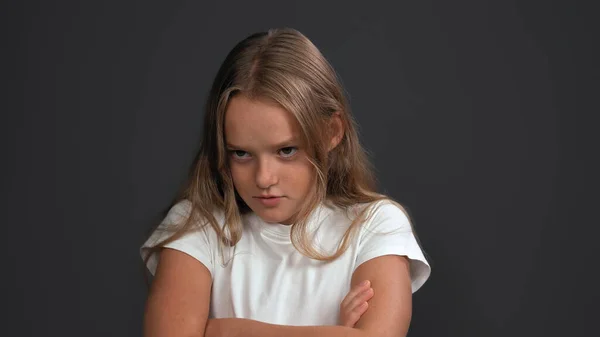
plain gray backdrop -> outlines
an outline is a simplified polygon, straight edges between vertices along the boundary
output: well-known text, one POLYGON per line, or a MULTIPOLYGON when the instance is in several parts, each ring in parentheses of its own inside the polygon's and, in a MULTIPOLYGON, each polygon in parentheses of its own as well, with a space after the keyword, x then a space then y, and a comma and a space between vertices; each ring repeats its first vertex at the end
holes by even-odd
POLYGON ((253 32, 284 26, 296 28, 312 39, 338 71, 348 92, 363 142, 376 166, 381 190, 406 205, 414 218, 416 229, 433 267, 431 278, 414 296, 414 314, 409 336, 591 336, 597 333, 598 298, 597 258, 591 229, 598 225, 592 161, 598 155, 590 116, 599 111, 590 94, 597 92, 597 54, 587 9, 574 4, 522 1, 437 1, 385 2, 230 1, 4 2, 3 79, 8 83, 2 116, 4 128, 3 225, 9 230, 3 236, 3 336, 140 336, 146 288, 138 248, 182 185, 199 144, 205 98, 218 67, 233 45, 253 32))

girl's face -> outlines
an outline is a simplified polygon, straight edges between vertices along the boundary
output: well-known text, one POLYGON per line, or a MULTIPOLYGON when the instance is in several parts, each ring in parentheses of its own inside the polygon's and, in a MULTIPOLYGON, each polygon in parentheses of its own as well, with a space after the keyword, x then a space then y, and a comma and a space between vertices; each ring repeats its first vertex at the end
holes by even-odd
POLYGON ((273 223, 290 224, 291 218, 298 213, 303 202, 313 194, 315 183, 313 166, 308 160, 307 153, 303 143, 299 124, 292 114, 276 104, 265 100, 251 100, 243 95, 235 95, 229 102, 225 117, 225 135, 232 178, 237 192, 249 207, 266 222, 273 223))

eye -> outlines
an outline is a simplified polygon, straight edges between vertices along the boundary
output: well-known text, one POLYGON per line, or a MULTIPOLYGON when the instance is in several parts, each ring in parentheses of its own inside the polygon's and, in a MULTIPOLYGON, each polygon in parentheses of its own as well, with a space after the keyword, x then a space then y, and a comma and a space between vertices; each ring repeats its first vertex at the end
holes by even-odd
POLYGON ((280 148, 279 152, 282 157, 287 158, 292 157, 297 152, 297 148, 295 147, 286 147, 281 149, 280 148))
POLYGON ((230 152, 233 158, 238 159, 245 159, 249 157, 249 153, 245 151, 239 150, 231 150, 230 152))

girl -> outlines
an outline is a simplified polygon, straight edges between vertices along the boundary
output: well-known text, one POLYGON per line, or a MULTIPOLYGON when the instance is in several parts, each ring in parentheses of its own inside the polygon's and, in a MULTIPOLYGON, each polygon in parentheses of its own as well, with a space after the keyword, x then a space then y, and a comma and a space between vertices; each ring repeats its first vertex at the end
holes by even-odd
POLYGON ((154 277, 146 306, 144 329, 146 336, 334 337, 339 336, 403 336, 407 333, 411 316, 411 296, 429 277, 430 269, 413 232, 409 219, 400 205, 375 191, 374 181, 339 81, 333 69, 316 47, 297 30, 277 29, 251 35, 236 45, 227 56, 215 79, 207 102, 202 143, 189 183, 159 226, 141 248, 141 253, 154 277))

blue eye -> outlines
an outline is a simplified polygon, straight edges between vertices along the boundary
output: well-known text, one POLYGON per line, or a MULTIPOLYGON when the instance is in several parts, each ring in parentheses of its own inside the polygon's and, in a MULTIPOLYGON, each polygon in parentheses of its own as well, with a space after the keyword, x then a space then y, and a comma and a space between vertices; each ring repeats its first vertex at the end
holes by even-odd
POLYGON ((279 152, 282 157, 287 158, 292 157, 297 152, 297 148, 295 147, 286 147, 281 149, 280 148, 279 152))

